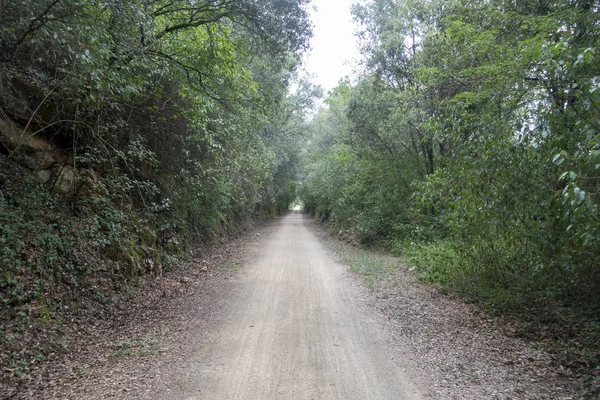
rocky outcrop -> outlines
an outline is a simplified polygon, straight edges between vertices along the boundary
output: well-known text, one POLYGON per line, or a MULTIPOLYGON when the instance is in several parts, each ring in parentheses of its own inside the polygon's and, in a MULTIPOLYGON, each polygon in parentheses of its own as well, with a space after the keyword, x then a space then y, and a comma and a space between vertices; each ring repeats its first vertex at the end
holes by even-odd
POLYGON ((49 169, 61 163, 64 159, 64 155, 62 151, 58 150, 54 144, 46 138, 28 129, 23 128, 11 121, 0 119, 0 142, 6 151, 12 154, 25 154, 25 163, 30 169, 39 170, 49 169))
POLYGON ((0 70, 0 83, 3 90, 0 91, 0 106, 5 114, 1 117, 7 116, 11 119, 24 125, 28 124, 36 129, 45 126, 57 116, 58 110, 52 96, 53 90, 41 81, 37 81, 32 77, 26 75, 14 70, 0 70))
POLYGON ((135 235, 123 240, 113 242, 111 246, 107 249, 107 257, 114 261, 120 262, 124 269, 124 275, 129 279, 134 279, 141 275, 150 275, 156 277, 162 276, 162 265, 160 255, 157 249, 157 237, 155 232, 147 227, 140 227, 135 235))
POLYGON ((69 194, 74 192, 76 185, 77 181, 77 177, 73 168, 68 165, 58 169, 56 173, 56 179, 52 189, 54 193, 65 194, 69 194))
POLYGON ((29 153, 51 151, 55 150, 54 146, 46 139, 27 129, 22 128, 11 121, 0 119, 0 134, 2 143, 6 149, 13 152, 18 151, 29 153))
POLYGON ((24 165, 35 171, 38 178, 42 183, 51 183, 52 192, 59 194, 68 194, 73 193, 77 185, 77 175, 72 166, 66 164, 66 158, 64 152, 56 148, 52 141, 28 129, 23 128, 11 121, 0 119, 0 142, 6 152, 13 156, 20 157, 24 165))
POLYGON ((67 159, 68 154, 57 146, 54 137, 44 136, 57 133, 51 131, 51 122, 59 118, 58 111, 53 100, 53 90, 41 83, 16 71, 6 71, 2 70, 0 74, 0 86, 4 90, 0 90, 0 152, 8 155, 14 160, 34 171, 40 182, 48 184, 55 193, 64 194, 73 193, 76 187, 76 174, 71 162, 67 159))

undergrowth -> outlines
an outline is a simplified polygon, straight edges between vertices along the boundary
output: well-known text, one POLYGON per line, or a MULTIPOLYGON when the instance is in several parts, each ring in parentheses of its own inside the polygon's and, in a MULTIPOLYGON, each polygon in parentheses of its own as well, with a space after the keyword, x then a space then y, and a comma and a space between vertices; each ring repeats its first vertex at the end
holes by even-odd
POLYGON ((593 380, 597 380, 600 373, 600 319, 599 304, 584 304, 578 301, 577 296, 559 296, 555 293, 547 291, 548 284, 536 282, 535 270, 531 272, 530 279, 520 279, 518 274, 509 266, 510 259, 503 261, 508 264, 492 269, 496 274, 490 274, 488 266, 491 261, 483 256, 479 248, 472 248, 470 252, 459 248, 452 242, 440 240, 432 243, 424 244, 409 243, 397 244, 392 251, 396 254, 400 255, 409 263, 420 280, 451 292, 463 299, 478 305, 491 315, 504 317, 514 321, 514 334, 532 342, 540 341, 555 354, 559 354, 570 363, 573 368, 584 371, 586 376, 593 380))
POLYGON ((377 284, 385 280, 393 279, 394 272, 403 265, 398 259, 387 254, 382 250, 374 247, 364 248, 360 246, 354 246, 339 240, 331 240, 331 246, 334 251, 340 258, 343 263, 349 266, 352 272, 361 276, 371 290, 375 289, 377 284))
MULTIPOLYGON (((77 242, 81 239, 81 231, 70 215, 59 207, 45 188, 26 175, 20 190, 12 195, 3 193, 0 199, 0 262, 3 266, 0 276, 0 300, 6 313, 14 313, 22 318, 30 314, 32 302, 37 302, 40 308, 45 309, 40 305, 46 303, 45 297, 52 289, 52 282, 62 282, 76 286, 79 277, 89 274, 93 270, 84 265, 76 255, 77 242)), ((48 314, 42 310, 42 317, 48 314)))

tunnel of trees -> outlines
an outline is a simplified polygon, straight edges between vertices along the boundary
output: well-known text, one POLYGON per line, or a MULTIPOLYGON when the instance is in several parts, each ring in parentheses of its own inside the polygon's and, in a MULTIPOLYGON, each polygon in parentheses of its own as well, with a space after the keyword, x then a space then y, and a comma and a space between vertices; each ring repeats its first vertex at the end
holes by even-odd
MULTIPOLYGON (((306 212, 355 240, 389 249, 413 265, 420 277, 497 312, 558 309, 577 316, 577 329, 589 329, 587 363, 598 366, 600 317, 600 24, 598 0, 377 0, 359 2, 352 8, 363 62, 356 80, 342 79, 316 112, 311 111, 320 91, 301 72, 301 61, 312 35, 306 0, 72 0, 0 0, 0 300, 2 307, 0 334, 32 322, 55 319, 59 304, 84 300, 83 308, 111 301, 109 293, 135 285, 142 275, 159 276, 174 265, 196 243, 235 233, 251 220, 274 217, 300 199, 306 212)), ((10 364, 13 355, 32 361, 18 348, 0 354, 0 361, 10 364)))

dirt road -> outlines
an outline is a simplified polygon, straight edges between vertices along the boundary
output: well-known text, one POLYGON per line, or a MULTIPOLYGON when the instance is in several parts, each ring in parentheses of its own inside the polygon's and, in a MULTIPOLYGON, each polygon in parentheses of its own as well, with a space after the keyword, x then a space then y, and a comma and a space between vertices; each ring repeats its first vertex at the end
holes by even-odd
POLYGON ((43 364, 6 398, 17 400, 39 399, 142 400, 307 399, 324 400, 330 399, 549 400, 597 399, 593 387, 584 387, 578 376, 556 362, 554 356, 536 345, 505 333, 510 326, 475 307, 419 282, 409 268, 388 255, 375 255, 327 237, 300 213, 291 213, 270 225, 214 248, 195 252, 188 263, 159 279, 148 281, 137 296, 122 304, 122 312, 85 330, 77 330, 79 340, 66 341, 72 351, 57 355, 54 361, 43 364), (365 285, 373 267, 390 269, 384 279, 365 285), (337 263, 338 256, 348 265, 337 263))
POLYGON ((202 348, 181 368, 188 372, 175 381, 167 393, 157 394, 157 398, 180 399, 346 399, 422 399, 420 388, 403 370, 402 360, 396 360, 385 342, 378 322, 355 300, 357 293, 344 274, 344 267, 333 260, 305 224, 305 218, 298 212, 294 212, 282 218, 275 227, 275 232, 263 241, 264 246, 252 262, 237 276, 234 291, 222 322, 204 341, 202 348))

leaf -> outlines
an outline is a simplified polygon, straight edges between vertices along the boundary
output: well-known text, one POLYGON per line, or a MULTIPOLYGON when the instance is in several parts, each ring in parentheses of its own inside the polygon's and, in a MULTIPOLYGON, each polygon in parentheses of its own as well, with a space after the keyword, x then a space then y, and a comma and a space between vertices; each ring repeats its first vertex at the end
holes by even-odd
POLYGON ((554 156, 552 161, 555 165, 559 165, 563 163, 564 161, 564 157, 559 153, 554 156))
POLYGON ((569 171, 569 176, 572 181, 573 181, 577 178, 577 174, 573 171, 569 171))
MULTIPOLYGON (((562 180, 568 175, 568 171, 563 172, 558 178, 560 182, 562 180)), ((599 165, 600 167, 600 164, 598 164, 599 165)))

